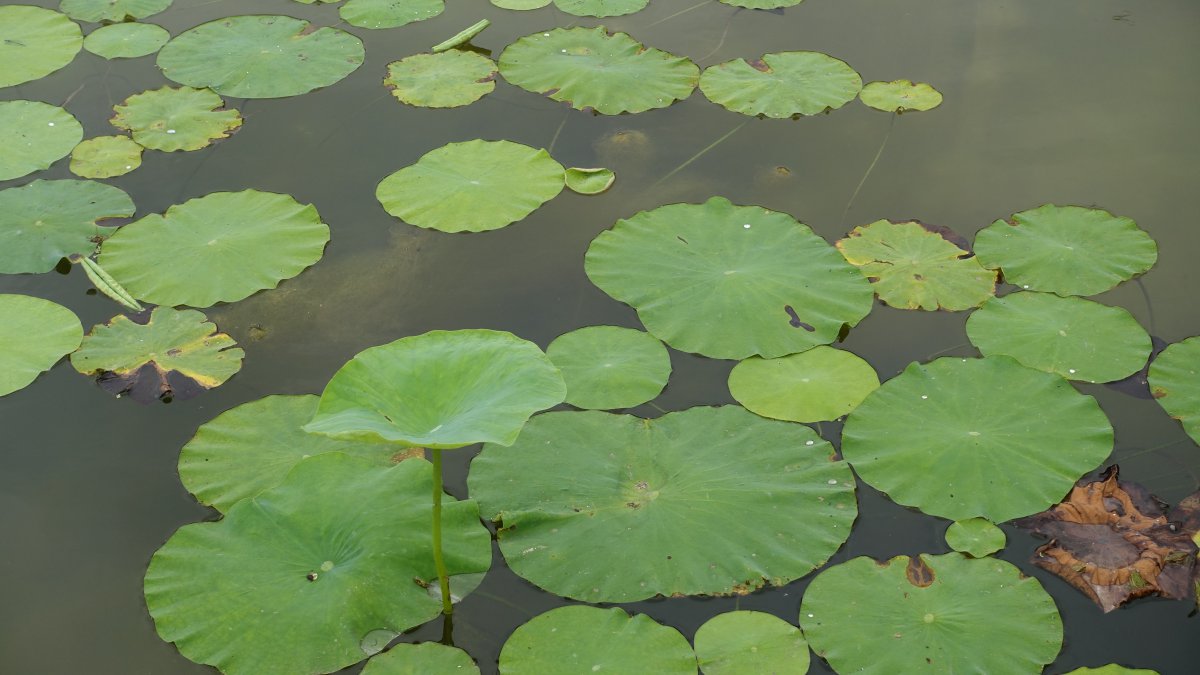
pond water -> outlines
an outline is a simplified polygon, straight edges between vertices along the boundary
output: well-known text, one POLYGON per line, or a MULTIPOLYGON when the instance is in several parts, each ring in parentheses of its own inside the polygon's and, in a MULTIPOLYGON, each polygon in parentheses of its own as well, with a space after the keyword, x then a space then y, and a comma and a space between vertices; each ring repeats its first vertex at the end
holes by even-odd
MULTIPOLYGON (((177 453, 199 425, 233 406, 271 394, 319 393, 337 367, 366 347, 434 329, 489 328, 513 332, 542 346, 569 330, 596 323, 640 327, 634 312, 597 289, 583 273, 583 254, 592 238, 622 217, 669 202, 702 202, 712 195, 790 213, 831 241, 872 220, 915 218, 971 235, 994 220, 1047 202, 1097 206, 1135 219, 1159 243, 1159 261, 1151 272, 1096 299, 1129 309, 1152 334, 1172 343, 1200 332, 1194 297, 1200 285, 1200 236, 1189 215, 1196 177, 1200 6, 1191 0, 1030 2, 983 0, 810 0, 780 13, 740 10, 715 2, 654 0, 641 13, 603 20, 575 18, 550 7, 529 12, 502 11, 483 0, 463 0, 432 20, 382 32, 347 28, 366 43, 366 63, 341 83, 297 98, 226 101, 246 118, 235 137, 194 153, 147 152, 142 168, 109 182, 129 192, 143 215, 211 192, 252 188, 290 194, 317 207, 333 234, 323 261, 279 288, 206 313, 247 350, 244 368, 231 382, 191 400, 145 406, 107 394, 62 362, 28 388, 0 399, 0 532, 4 597, 0 607, 0 671, 8 673, 211 673, 157 638, 141 595, 148 558, 180 525, 216 517, 184 491, 176 472, 177 453), (796 48, 824 52, 848 62, 868 81, 905 78, 933 83, 946 97, 940 108, 897 118, 884 152, 843 220, 843 211, 889 129, 889 116, 854 102, 830 114, 796 120, 749 119, 708 102, 699 92, 671 107, 635 115, 593 116, 499 81, 495 92, 465 109, 433 110, 401 106, 381 85, 386 64, 422 50, 482 18, 493 24, 473 42, 495 54, 521 36, 558 25, 604 25, 704 65, 796 48), (564 166, 608 166, 619 176, 612 190, 597 198, 564 193, 516 225, 486 234, 450 235, 408 226, 385 214, 373 196, 378 180, 447 142, 500 138, 549 149, 564 166), (748 119, 743 128, 660 183, 662 178, 748 119)), ((1188 603, 1149 600, 1104 616, 1081 594, 1027 562, 1039 540, 1005 525, 1010 544, 999 556, 1041 580, 1061 609, 1066 645, 1048 673, 1113 662, 1171 673, 1194 672, 1200 649, 1188 603)), ((1200 487, 1200 452, 1155 403, 1099 386, 1079 387, 1096 397, 1114 425, 1120 474, 1173 503, 1200 487)), ((90 137, 110 134, 111 105, 167 83, 150 57, 110 62, 82 51, 69 66, 39 81, 0 90, 0 98, 66 103, 90 137)), ((906 312, 879 306, 840 345, 866 358, 884 380, 935 354, 975 355, 963 332, 966 313, 906 312)), ((455 611, 455 641, 491 673, 506 636, 529 618, 566 602, 511 574, 498 553, 485 583, 455 611)), ((944 551, 945 521, 901 508, 859 482, 860 515, 849 541, 832 560, 944 551)), ((767 610, 792 623, 809 578, 742 598, 654 600, 626 605, 690 636, 706 619, 733 608, 767 610)), ((277 0, 180 0, 152 20, 175 34, 213 18, 245 13, 288 14, 326 25, 338 24, 336 7, 277 0)), ((110 319, 119 309, 73 272, 0 276, 0 291, 49 298, 77 312, 86 328, 110 319)), ((733 402, 725 384, 732 363, 671 351, 674 374, 655 406, 667 410, 733 402)), ((470 448, 447 453, 449 492, 465 497, 470 448)), ((0 185, 71 176, 63 159, 47 171, 0 185)), ((440 621, 402 637, 415 642, 441 637, 440 621)), ((836 443, 840 426, 825 423, 821 435, 836 443)), ((810 672, 833 672, 817 658, 810 672)), ((20 2, 57 8, 57 0, 20 2)))

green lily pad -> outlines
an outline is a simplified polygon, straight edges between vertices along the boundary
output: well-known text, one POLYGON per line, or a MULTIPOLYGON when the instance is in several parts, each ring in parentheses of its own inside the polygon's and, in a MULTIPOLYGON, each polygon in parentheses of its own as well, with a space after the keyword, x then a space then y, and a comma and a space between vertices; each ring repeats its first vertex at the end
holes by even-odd
POLYGON ((14 179, 50 167, 54 162, 70 153, 83 137, 82 126, 73 116, 62 108, 41 102, 24 100, 0 101, 0 137, 5 139, 4 153, 0 153, 0 180, 14 179))
POLYGON ((577 193, 587 195, 593 195, 603 193, 616 181, 614 172, 606 168, 567 168, 565 172, 565 183, 568 188, 577 193))
POLYGON ((984 355, 1003 354, 1014 358, 1025 366, 1058 374, 1070 380, 1093 382, 1108 382, 1122 379, 1142 369, 1146 363, 1152 348, 1150 336, 1127 310, 1075 297, 1063 297, 1049 293, 1017 292, 990 300, 968 318, 966 329, 970 340, 984 355))
POLYGON ((222 95, 243 98, 273 98, 299 95, 340 81, 360 66, 365 58, 362 41, 347 32, 327 27, 312 29, 308 22, 288 16, 257 15, 228 17, 202 24, 175 37, 159 53, 157 62, 166 77, 178 83, 198 88, 207 87, 222 95))
POLYGON ((339 8, 339 14, 344 21, 354 26, 370 29, 381 29, 398 27, 435 17, 444 11, 444 0, 349 0, 339 8))
POLYGON ((775 675, 804 675, 808 672, 810 657, 808 645, 801 631, 796 627, 768 613, 753 611, 734 611, 717 615, 703 624, 696 632, 694 639, 696 655, 701 668, 706 675, 754 675, 764 673, 775 675))
POLYGON ((0 293, 0 344, 5 345, 0 351, 0 397, 19 390, 32 383, 40 373, 48 370, 64 356, 78 348, 83 336, 83 329, 79 320, 72 311, 53 302, 30 296, 0 293))
POLYGON ((669 355, 663 343, 643 331, 612 326, 589 326, 559 336, 548 346, 546 354, 562 374, 567 387, 566 402, 579 408, 596 409, 613 409, 634 407, 655 398, 666 385, 671 371, 669 355))
POLYGON ((624 33, 611 34, 603 27, 587 28, 556 28, 526 36, 509 45, 500 55, 499 70, 508 81, 526 90, 547 95, 554 100, 567 102, 576 109, 592 109, 603 114, 644 111, 667 106, 690 95, 698 82, 699 68, 688 59, 642 45, 624 33))
MULTIPOLYGON (((442 606, 424 588, 436 578, 430 532, 432 470, 424 460, 407 460, 389 468, 337 453, 327 453, 301 461, 280 486, 234 505, 222 521, 184 525, 152 557, 145 579, 145 599, 159 635, 191 660, 215 666, 227 675, 260 675, 264 673, 326 673, 346 667, 377 652, 399 633, 438 616, 442 606)), ((442 529, 446 564, 451 574, 486 572, 491 561, 490 538, 473 503, 444 498, 442 529)))
POLYGON ((304 430, 347 439, 386 440, 435 449, 450 449, 481 442, 512 443, 531 414, 562 402, 566 388, 557 369, 537 346, 510 333, 487 330, 434 331, 363 350, 338 370, 324 389, 318 411, 304 430))
POLYGON ((146 148, 168 152, 198 150, 206 147, 216 140, 227 138, 240 127, 243 121, 238 111, 224 109, 224 100, 211 90, 188 87, 164 87, 157 90, 143 92, 129 97, 121 104, 114 107, 115 115, 111 121, 114 127, 132 132, 134 141, 146 148))
POLYGON ((448 108, 469 105, 495 89, 496 64, 485 56, 474 52, 452 49, 432 54, 415 54, 388 65, 388 75, 383 83, 400 102, 416 106, 438 108, 448 108))
POLYGON ((738 206, 721 197, 713 197, 703 204, 672 204, 636 214, 597 236, 587 251, 584 268, 589 278, 608 295, 634 307, 649 332, 676 349, 724 359, 742 359, 756 354, 771 359, 834 341, 845 324, 855 325, 871 310, 874 294, 867 280, 826 241, 789 215, 754 206, 738 206))
POLYGON ((1047 204, 1037 208, 1013 214, 1011 221, 999 220, 976 234, 974 249, 981 263, 988 268, 1001 269, 1006 281, 1027 290, 1052 292, 1061 295, 1096 295, 1149 270, 1157 260, 1157 245, 1131 218, 1115 216, 1105 210, 1047 204))
POLYGON ((152 214, 126 226, 103 243, 99 263, 135 297, 158 304, 207 307, 219 302, 235 302, 263 289, 275 288, 280 280, 291 278, 321 259, 330 231, 312 205, 302 205, 288 195, 250 190, 231 193, 214 193, 170 207, 163 215, 152 214))
POLYGON ((560 10, 570 15, 584 17, 596 17, 600 18, 627 15, 640 11, 648 5, 649 0, 553 0, 556 7, 560 10))
POLYGON ((842 435, 842 453, 863 480, 889 495, 894 502, 955 521, 980 516, 997 523, 1038 512, 1059 501, 1080 476, 1105 461, 1113 447, 1113 430, 1094 398, 1079 393, 1062 377, 1025 367, 1005 355, 979 359, 941 358, 926 364, 914 363, 874 392, 847 418, 842 435))
POLYGON ((564 183, 563 168, 546 151, 508 141, 474 140, 460 143, 451 143, 426 153, 419 161, 390 175, 377 185, 376 197, 388 213, 416 226, 447 232, 477 232, 498 229, 524 218, 561 191, 564 183))
POLYGON ((896 308, 930 310, 945 309, 955 311, 979 306, 995 294, 996 273, 983 267, 971 253, 954 244, 941 233, 916 221, 900 222, 880 220, 857 228, 835 244, 846 259, 871 280, 875 291, 883 302, 896 308))
POLYGON ((758 9, 765 10, 785 8, 800 4, 804 0, 720 0, 723 4, 750 9, 758 9))
POLYGON ((82 32, 79 26, 62 13, 39 7, 20 5, 0 6, 0 63, 4 64, 0 72, 0 87, 7 87, 35 80, 55 72, 71 62, 83 44, 82 32))
POLYGON ((558 675, 583 675, 597 672, 614 673, 653 673, 657 675, 695 675, 697 669, 695 656, 686 638, 675 629, 659 624, 644 614, 630 615, 620 608, 600 608, 584 606, 565 606, 543 613, 516 629, 504 644, 499 659, 499 672, 505 675, 528 675, 550 673, 558 675))
POLYGON ((1023 576, 1017 567, 996 558, 972 559, 954 553, 942 555, 899 556, 882 564, 863 556, 826 569, 811 582, 802 599, 799 620, 813 650, 839 672, 877 673, 954 672, 1004 673, 1038 673, 1057 656, 1063 641, 1062 622, 1053 600, 1036 579, 1023 576))
POLYGON ((94 181, 74 180, 37 180, 26 185, 0 191, 0 273, 41 273, 50 271, 63 259, 75 254, 90 255, 95 252, 98 243, 114 229, 101 227, 96 222, 106 219, 132 216, 135 210, 133 202, 125 192, 115 187, 94 181))
POLYGON ((83 45, 87 51, 107 59, 126 58, 135 58, 155 53, 170 40, 170 33, 160 26, 146 23, 118 23, 101 27, 91 32, 85 39, 83 45))
POLYGON ((785 118, 797 115, 813 115, 839 108, 856 97, 863 85, 859 74, 842 61, 822 53, 805 51, 767 53, 757 60, 736 59, 706 68, 699 81, 700 90, 712 101, 732 111, 747 115, 763 115, 773 118, 785 118))
POLYGON ((872 108, 886 112, 927 111, 940 105, 943 99, 942 94, 926 83, 913 83, 908 80, 902 79, 889 82, 876 81, 865 85, 859 95, 863 103, 872 108))
POLYGON ((1154 360, 1149 369, 1148 378, 1152 394, 1162 408, 1172 417, 1181 421, 1185 430, 1194 441, 1200 444, 1200 337, 1190 337, 1178 343, 1170 345, 1154 360))
POLYGON ((60 0, 60 10, 76 20, 90 22, 99 22, 104 21, 123 22, 129 19, 141 19, 166 10, 171 5, 173 0, 60 0))
POLYGON ((505 9, 523 11, 538 9, 546 6, 550 4, 552 0, 490 0, 492 5, 505 9))
POLYGON ((845 542, 857 513, 853 477, 845 462, 831 460, 832 447, 807 426, 762 419, 737 406, 694 408, 653 419, 591 411, 545 413, 530 421, 510 449, 488 444, 473 461, 467 483, 484 516, 502 523, 497 535, 505 559, 516 574, 553 593, 588 602, 631 602, 660 595, 745 594, 767 585, 781 586, 805 575, 823 563, 845 542), (596 547, 596 541, 620 542, 620 546, 596 547))
POLYGON ((953 522, 946 531, 945 537, 947 545, 954 550, 968 555, 974 558, 980 558, 991 555, 1003 549, 1006 544, 1006 536, 1002 530, 984 518, 971 518, 953 522))
POLYGON ((1147 669, 1138 669, 1128 668, 1115 664, 1109 664, 1095 668, 1085 667, 1077 668, 1064 675, 1159 675, 1158 671, 1147 669))
POLYGON ((434 642, 427 642, 418 644, 404 643, 396 645, 387 651, 372 658, 363 669, 361 675, 478 675, 481 671, 468 654, 463 650, 434 642))
POLYGON ((72 173, 85 178, 106 178, 124 175, 141 166, 143 147, 126 136, 103 136, 84 140, 75 147, 71 154, 70 169, 72 173))
POLYGON ((866 396, 879 387, 879 379, 874 369, 864 360, 849 352, 825 346, 818 346, 804 352, 773 359, 752 357, 737 364, 729 374, 728 384, 732 397, 749 410, 764 417, 797 422, 812 422, 836 419, 851 412, 866 396))

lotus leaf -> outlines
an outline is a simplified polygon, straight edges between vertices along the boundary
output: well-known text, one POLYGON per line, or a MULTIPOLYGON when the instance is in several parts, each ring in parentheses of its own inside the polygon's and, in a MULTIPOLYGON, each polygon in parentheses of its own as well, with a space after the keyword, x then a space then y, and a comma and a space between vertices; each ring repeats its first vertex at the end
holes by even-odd
MULTIPOLYGON (((182 526, 152 558, 145 579, 146 602, 160 637, 176 644, 184 657, 216 667, 230 675, 267 675, 277 673, 325 673, 351 665, 378 651, 396 634, 436 617, 442 606, 424 588, 435 577, 430 529, 432 472, 427 461, 410 459, 388 468, 336 452, 300 461, 280 486, 234 505, 223 520, 182 526)), ((451 574, 486 572, 491 560, 489 533, 479 522, 476 505, 447 497, 442 516, 443 548, 451 574)))
POLYGON ((1152 394, 1162 408, 1174 418, 1180 420, 1185 431, 1195 442, 1200 443, 1200 337, 1191 337, 1167 347, 1151 364, 1148 375, 1148 381, 1151 387, 1152 394))
POLYGON ((945 535, 947 545, 954 550, 975 558, 979 558, 991 555, 1003 549, 1006 543, 1006 536, 1002 530, 984 518, 971 518, 971 519, 956 521, 949 526, 945 535))
POLYGON ((930 310, 945 309, 955 311, 979 306, 995 294, 996 273, 983 267, 970 252, 952 243, 953 233, 944 233, 916 221, 898 222, 881 220, 856 228, 836 244, 845 258, 873 282, 873 288, 883 302, 896 308, 930 310))
POLYGON ((556 7, 567 14, 584 17, 607 17, 620 16, 635 13, 646 7, 650 0, 553 0, 556 7))
POLYGON ((469 44, 471 40, 492 24, 489 19, 482 19, 464 29, 458 33, 435 45, 430 49, 434 53, 440 53, 454 48, 460 46, 469 44))
POLYGON ((0 137, 5 139, 5 151, 0 156, 0 180, 19 178, 38 170, 49 168, 54 162, 70 153, 83 137, 82 126, 72 115, 62 108, 36 101, 15 100, 0 102, 0 137))
POLYGON ((996 558, 973 559, 954 553, 941 555, 899 556, 881 564, 862 556, 822 571, 805 590, 800 610, 800 623, 812 649, 837 671, 885 675, 922 672, 1037 673, 1054 660, 1063 643, 1063 624, 1053 601, 1036 579, 1023 576, 1017 567, 996 558))
POLYGON ((338 370, 325 388, 316 415, 304 430, 346 439, 386 440, 435 449, 450 449, 484 441, 511 445, 531 414, 563 402, 566 388, 557 369, 537 346, 510 333, 488 330, 462 330, 458 331, 434 331, 363 350, 338 370))
POLYGON ((129 196, 118 188, 94 181, 76 180, 37 180, 26 185, 0 191, 0 274, 49 272, 63 259, 75 254, 91 255, 112 229, 98 226, 97 220, 132 216, 136 208, 129 196))
POLYGON ((1059 374, 1067 379, 1091 382, 1108 382, 1122 379, 1140 370, 1146 363, 1151 351, 1151 338, 1128 311, 1076 297, 1063 297, 1049 293, 1017 292, 991 300, 968 318, 966 329, 970 340, 984 355, 1003 354, 1014 358, 1025 366, 1059 374))
POLYGON ((824 240, 789 215, 754 206, 738 206, 721 197, 713 197, 703 204, 672 204, 636 214, 597 236, 586 253, 585 270, 590 279, 610 296, 634 307, 649 332, 676 349, 724 359, 742 359, 756 354, 771 359, 834 341, 845 324, 854 325, 870 311, 874 294, 867 280, 824 240))
POLYGON ((500 55, 499 70, 508 81, 526 90, 547 95, 554 100, 567 102, 576 109, 592 109, 603 114, 633 113, 669 106, 674 100, 687 98, 695 88, 699 74, 699 68, 688 59, 642 45, 624 33, 610 34, 604 27, 576 28, 557 28, 523 37, 507 47, 500 55))
POLYGON ((1078 668, 1068 672, 1064 675, 1159 675, 1157 671, 1146 669, 1136 669, 1128 668, 1115 664, 1108 664, 1096 668, 1084 667, 1078 668))
POLYGON ((857 96, 862 86, 860 75, 844 62, 822 53, 803 51, 768 53, 758 60, 736 59, 706 68, 699 81, 700 89, 710 100, 732 111, 747 115, 763 115, 773 118, 785 118, 797 115, 813 115, 842 107, 857 96))
POLYGON ((942 94, 926 83, 915 83, 902 79, 889 82, 872 82, 865 85, 859 95, 864 104, 872 108, 886 112, 927 111, 940 105, 943 99, 942 94))
POLYGON ((439 108, 447 108, 467 105, 478 100, 495 89, 496 64, 487 57, 474 52, 453 49, 433 54, 416 54, 390 64, 384 84, 399 101, 416 106, 439 108))
POLYGON ((128 19, 141 19, 163 11, 172 4, 172 0, 61 0, 60 10, 78 21, 97 22, 106 21, 122 23, 128 19))
POLYGON ((669 354, 661 342, 645 332, 613 326, 590 326, 561 335, 548 346, 546 354, 562 374, 567 387, 566 402, 579 408, 598 409, 628 408, 642 404, 656 397, 666 385, 671 371, 669 354))
POLYGON ((83 41, 82 31, 78 25, 62 13, 39 7, 23 5, 0 6, 0 63, 4 64, 0 72, 0 87, 7 87, 38 79, 56 71, 70 63, 81 48, 83 41))
POLYGON ((729 374, 728 385, 733 398, 749 410, 764 417, 797 422, 812 422, 836 419, 851 412, 866 396, 879 387, 879 379, 874 369, 865 361, 852 353, 825 346, 818 346, 804 352, 773 359, 752 357, 737 364, 729 374))
POLYGON ((120 105, 114 107, 115 115, 112 119, 113 126, 131 132, 134 140, 146 148, 168 152, 198 150, 208 146, 211 142, 228 137, 241 126, 243 120, 237 110, 225 110, 222 98, 211 90, 188 87, 164 87, 157 90, 144 92, 131 96, 120 105))
POLYGON ((124 175, 141 166, 143 147, 126 136, 103 136, 84 140, 75 147, 71 154, 70 169, 72 173, 85 178, 106 178, 124 175))
POLYGON ((841 451, 860 477, 898 503, 955 521, 980 516, 997 523, 1037 512, 1058 501, 1079 476, 1100 464, 1112 450, 1113 430, 1094 398, 1079 393, 1062 377, 1025 367, 1005 355, 978 359, 943 357, 926 364, 913 363, 874 392, 848 417, 843 430, 841 451))
POLYGON ((451 143, 426 153, 419 161, 388 176, 377 186, 376 197, 388 213, 416 226, 448 232, 477 232, 498 229, 524 218, 561 191, 564 183, 563 167, 551 158, 546 151, 507 141, 474 140, 460 143, 451 143))
POLYGON ((485 517, 503 523, 496 537, 511 569, 525 579, 556 594, 589 602, 631 602, 659 595, 746 594, 766 585, 782 586, 823 564, 845 541, 857 513, 853 477, 846 463, 832 460, 833 449, 808 427, 759 418, 737 406, 691 408, 652 420, 592 411, 547 413, 533 418, 510 449, 488 444, 473 462, 467 482, 485 517), (596 547, 597 541, 619 542, 620 546, 596 547))
POLYGON ((794 6, 800 4, 804 0, 719 0, 723 3, 732 6, 750 9, 773 10, 794 6))
POLYGON ((761 673, 776 675, 804 675, 808 672, 810 656, 806 639, 798 628, 768 613, 753 611, 736 611, 720 614, 707 621, 696 631, 694 642, 699 666, 706 675, 753 675, 761 673))
POLYGON ((616 181, 614 172, 605 168, 568 168, 565 172, 565 182, 567 187, 578 194, 593 195, 603 193, 616 181))
POLYGON ((418 644, 402 643, 372 658, 362 670, 362 675, 479 675, 479 668, 467 653, 460 649, 434 642, 427 642, 418 644))
POLYGON ((371 29, 380 29, 397 27, 432 18, 442 13, 444 6, 443 0, 349 0, 339 8, 340 17, 351 25, 371 29))
POLYGON ((102 246, 99 263, 136 298, 159 304, 207 307, 221 301, 231 302, 243 299, 257 291, 276 287, 279 281, 293 277, 320 259, 330 234, 313 205, 302 205, 288 195, 250 190, 233 193, 214 193, 170 207, 163 215, 152 214, 122 228, 102 246))
POLYGON ((0 293, 0 344, 5 345, 0 351, 0 397, 19 390, 33 382, 39 374, 49 369, 65 355, 78 348, 83 336, 82 324, 72 311, 53 302, 30 296, 0 293))
POLYGON ((308 22, 288 16, 258 15, 228 17, 200 25, 177 36, 159 51, 158 64, 168 79, 193 87, 209 87, 221 95, 243 98, 273 98, 299 95, 338 82, 360 66, 364 58, 364 47, 358 38, 341 30, 325 27, 312 30, 308 22))
POLYGON ((543 613, 516 629, 503 646, 499 659, 499 672, 503 675, 519 675, 553 673, 557 675, 589 675, 596 672, 615 673, 653 673, 657 675, 696 675, 696 658, 687 640, 675 629, 659 624, 644 614, 630 615, 620 608, 600 608, 584 606, 565 606, 543 613))
POLYGON ((538 9, 546 6, 550 4, 552 0, 490 0, 493 5, 504 9, 517 10, 521 11, 538 9))
POLYGON ((1047 204, 1037 208, 1013 214, 1011 221, 999 220, 977 233, 974 248, 983 266, 1002 270, 1005 280, 1028 290, 1052 292, 1061 295, 1094 295, 1105 291, 1150 269, 1157 260, 1157 245, 1131 218, 1115 216, 1101 209, 1047 204))
POLYGON ((107 59, 126 58, 134 58, 148 55, 156 52, 170 40, 170 33, 163 28, 154 24, 142 23, 118 23, 101 27, 90 33, 85 39, 83 45, 86 50, 107 59))

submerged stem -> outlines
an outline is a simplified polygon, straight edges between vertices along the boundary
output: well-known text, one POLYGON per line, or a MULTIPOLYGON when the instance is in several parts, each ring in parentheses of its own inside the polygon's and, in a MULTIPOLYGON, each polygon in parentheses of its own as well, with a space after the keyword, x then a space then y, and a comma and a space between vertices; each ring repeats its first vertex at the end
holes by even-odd
POLYGON ((862 178, 853 192, 843 211, 839 222, 839 226, 844 226, 847 213, 848 213, 861 189, 864 185, 872 171, 881 157, 892 132, 898 113, 893 112, 891 118, 888 129, 884 137, 874 158, 868 167, 862 178))
POLYGON ((449 586, 448 574, 443 557, 441 521, 443 483, 442 464, 442 451, 438 449, 432 449, 433 476, 432 485, 433 520, 432 539, 435 567, 437 571, 442 600, 443 614, 448 617, 453 613, 453 609, 449 586))
POLYGON ((652 188, 667 180, 733 135, 747 124, 747 120, 731 130, 701 150, 656 181, 650 187, 652 188))

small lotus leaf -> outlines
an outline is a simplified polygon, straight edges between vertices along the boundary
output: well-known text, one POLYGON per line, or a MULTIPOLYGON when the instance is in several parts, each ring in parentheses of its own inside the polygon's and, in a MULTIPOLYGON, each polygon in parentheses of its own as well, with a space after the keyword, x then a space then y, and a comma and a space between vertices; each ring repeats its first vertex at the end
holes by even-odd
POLYGON ((750 9, 773 10, 799 5, 804 0, 719 0, 723 3, 732 6, 750 9))
POLYGON ((1085 667, 1081 667, 1065 673, 1065 675, 1159 675, 1158 671, 1146 669, 1139 669, 1129 668, 1115 664, 1108 664, 1097 668, 1085 667))
POLYGON ((426 642, 418 644, 404 643, 396 645, 371 659, 362 670, 361 675, 479 675, 479 668, 467 653, 460 649, 434 642, 426 642))
POLYGON ((39 273, 51 271, 62 259, 76 254, 89 255, 94 253, 98 244, 114 229, 97 226, 97 222, 106 219, 132 216, 135 210, 133 202, 125 192, 115 187, 94 181, 78 180, 37 180, 26 185, 0 191, 0 273, 39 273))
POLYGON ((107 59, 126 58, 135 58, 148 55, 156 52, 170 40, 170 33, 163 28, 154 24, 142 23, 118 23, 100 27, 89 34, 84 41, 84 48, 90 52, 107 59))
POLYGON ((866 84, 859 95, 864 104, 872 108, 886 112, 927 111, 940 105, 943 99, 942 94, 926 83, 915 83, 902 79, 889 82, 876 81, 866 84))
POLYGON ((0 180, 19 178, 38 170, 49 168, 54 162, 70 153, 83 137, 82 126, 72 115, 62 108, 36 101, 15 100, 0 102, 0 138, 4 139, 4 152, 0 154, 0 180))
POLYGON ((538 9, 546 6, 550 4, 552 0, 490 0, 492 5, 505 9, 522 11, 538 9))
MULTIPOLYGON (((83 45, 82 31, 79 26, 62 13, 39 7, 23 5, 0 6, 0 67, 0 87, 7 87, 38 79, 56 71, 70 63, 83 45)), ((10 146, 5 152, 12 151, 10 146)))
POLYGON ((615 173, 607 168, 568 168, 565 172, 565 182, 567 187, 578 194, 593 195, 603 193, 615 182, 615 173))
POLYGON ((126 136, 103 136, 84 140, 75 147, 71 154, 70 169, 72 173, 85 178, 109 178, 123 175, 139 167, 142 162, 143 147, 126 136))
POLYGON ((106 21, 119 23, 131 19, 141 19, 166 10, 171 5, 173 0, 61 0, 60 10, 78 21, 97 22, 106 21))
POLYGON ((84 335, 80 321, 72 311, 53 302, 30 296, 0 293, 0 350, 0 397, 19 390, 33 382, 39 374, 49 369, 65 355, 78 347, 84 335))
POLYGON ((339 14, 344 21, 354 26, 371 29, 393 28, 432 18, 442 13, 444 6, 443 0, 349 0, 339 8, 339 14))
POLYGON ((460 46, 469 44, 471 40, 492 24, 489 19, 481 19, 463 30, 431 47, 431 52, 436 53, 440 53, 460 46))
POLYGON ((485 56, 474 52, 452 49, 432 54, 416 54, 390 64, 384 84, 399 101, 416 106, 438 108, 447 108, 469 105, 495 89, 496 64, 485 56))
POLYGON ((1152 394, 1162 408, 1172 417, 1181 421, 1184 429, 1193 440, 1200 444, 1200 336, 1189 338, 1169 346, 1151 363, 1148 378, 1152 394))
POLYGON ((157 90, 143 92, 129 97, 121 104, 114 107, 115 115, 112 119, 113 126, 131 132, 134 140, 145 148, 163 151, 186 151, 202 149, 215 140, 228 138, 243 122, 238 110, 225 110, 222 98, 211 90, 188 87, 164 87, 157 90))
POLYGON ((589 326, 559 336, 547 348, 547 356, 561 372, 567 387, 566 402, 579 408, 596 409, 612 409, 633 407, 655 398, 665 386, 671 371, 669 354, 661 342, 645 332, 613 326, 589 326))
POLYGON ((717 615, 703 624, 696 632, 694 642, 699 666, 706 675, 751 675, 763 673, 774 675, 804 675, 808 672, 810 657, 808 645, 801 631, 796 627, 768 613, 753 611, 734 611, 717 615))
POLYGON ((764 417, 797 422, 812 422, 836 419, 851 412, 862 400, 879 386, 878 376, 870 364, 852 353, 825 346, 818 346, 804 352, 773 359, 754 357, 743 361, 733 368, 728 379, 729 390, 735 399, 749 410, 764 417))
POLYGON ((646 7, 650 0, 553 0, 556 7, 567 14, 584 17, 605 17, 620 16, 635 13, 646 7))
POLYGON ((712 101, 732 111, 747 115, 763 115, 773 118, 785 118, 797 115, 813 115, 841 107, 858 95, 862 85, 860 75, 844 62, 822 53, 805 51, 768 53, 758 60, 736 59, 709 67, 702 74, 699 84, 701 91, 712 101))
POLYGON ((1003 549, 1006 543, 1006 537, 1003 531, 986 519, 980 518, 971 518, 965 520, 955 521, 949 527, 945 535, 947 545, 952 549, 975 558, 979 558, 991 555, 1003 549))

